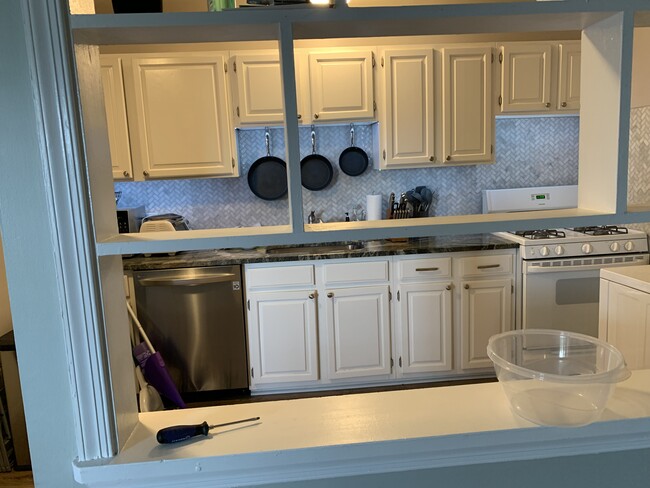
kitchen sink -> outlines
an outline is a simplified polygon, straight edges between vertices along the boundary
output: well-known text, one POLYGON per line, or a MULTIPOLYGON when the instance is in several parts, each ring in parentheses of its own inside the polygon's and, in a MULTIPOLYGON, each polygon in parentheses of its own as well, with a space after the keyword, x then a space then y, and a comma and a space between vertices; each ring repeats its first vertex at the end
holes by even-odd
POLYGON ((349 244, 314 245, 316 246, 309 245, 285 247, 267 248, 266 253, 269 254, 319 254, 342 253, 346 253, 355 250, 363 249, 364 247, 362 243, 351 243, 349 244))

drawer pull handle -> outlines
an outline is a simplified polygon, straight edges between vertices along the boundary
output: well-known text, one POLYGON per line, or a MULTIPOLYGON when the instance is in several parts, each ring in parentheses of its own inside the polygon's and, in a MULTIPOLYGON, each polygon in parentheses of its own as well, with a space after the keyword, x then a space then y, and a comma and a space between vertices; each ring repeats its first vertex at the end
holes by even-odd
POLYGON ((328 292, 327 295, 328 298, 332 298, 334 295, 334 293, 330 292, 328 292))
POLYGON ((429 267, 427 268, 416 268, 415 271, 418 272, 435 271, 439 270, 439 267, 429 267))
POLYGON ((308 296, 309 299, 313 299, 315 298, 315 294, 314 293, 310 293, 308 296))
POLYGON ((498 268, 502 265, 498 264, 491 264, 487 265, 481 265, 477 266, 477 269, 485 269, 498 268))

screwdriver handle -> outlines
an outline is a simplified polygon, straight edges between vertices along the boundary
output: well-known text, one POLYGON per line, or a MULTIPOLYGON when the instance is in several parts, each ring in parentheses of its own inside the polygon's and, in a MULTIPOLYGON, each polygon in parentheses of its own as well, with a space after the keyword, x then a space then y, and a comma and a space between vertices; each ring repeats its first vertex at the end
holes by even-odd
POLYGON ((156 437, 159 444, 167 444, 179 442, 201 435, 207 436, 209 431, 209 425, 205 420, 203 423, 190 425, 177 425, 164 428, 158 431, 156 437))

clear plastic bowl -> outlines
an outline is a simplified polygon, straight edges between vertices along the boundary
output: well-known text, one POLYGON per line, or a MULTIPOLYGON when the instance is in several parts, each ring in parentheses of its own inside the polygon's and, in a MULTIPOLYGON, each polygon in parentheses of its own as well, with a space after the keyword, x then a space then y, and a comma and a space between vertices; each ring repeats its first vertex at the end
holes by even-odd
POLYGON ((489 340, 487 352, 494 365, 497 377, 510 402, 512 410, 523 418, 540 425, 553 426, 582 426, 598 420, 617 383, 628 378, 630 373, 620 352, 610 344, 587 335, 556 330, 527 329, 508 332, 492 336, 489 340))

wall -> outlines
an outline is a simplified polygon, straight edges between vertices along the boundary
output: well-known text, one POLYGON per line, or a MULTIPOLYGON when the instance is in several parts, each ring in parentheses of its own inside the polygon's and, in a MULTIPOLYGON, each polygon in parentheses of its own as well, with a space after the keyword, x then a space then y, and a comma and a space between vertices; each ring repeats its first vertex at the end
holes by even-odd
MULTIPOLYGON (((327 157, 334 167, 334 178, 326 189, 316 192, 303 189, 304 215, 313 210, 325 221, 340 221, 356 207, 365 208, 366 194, 382 193, 385 211, 389 193, 399 194, 420 185, 425 185, 438 194, 434 215, 457 215, 481 213, 481 190, 486 189, 548 185, 576 184, 578 172, 578 116, 560 117, 503 117, 496 120, 496 164, 455 167, 379 171, 371 167, 358 177, 350 177, 338 169, 338 156, 350 143, 349 125, 316 127, 316 152, 327 157)), ((261 225, 289 224, 287 198, 269 202, 256 198, 249 189, 246 176, 252 163, 265 154, 264 129, 238 130, 240 178, 196 179, 115 183, 115 189, 123 192, 119 206, 146 205, 147 214, 174 212, 184 215, 190 222, 192 228, 216 228, 261 225)), ((374 134, 372 125, 355 125, 355 144, 365 150, 373 160, 374 134)), ((283 129, 270 129, 272 154, 284 158, 283 129)), ((310 127, 301 127, 300 132, 301 155, 311 154, 310 127)))

